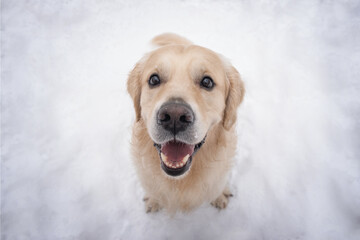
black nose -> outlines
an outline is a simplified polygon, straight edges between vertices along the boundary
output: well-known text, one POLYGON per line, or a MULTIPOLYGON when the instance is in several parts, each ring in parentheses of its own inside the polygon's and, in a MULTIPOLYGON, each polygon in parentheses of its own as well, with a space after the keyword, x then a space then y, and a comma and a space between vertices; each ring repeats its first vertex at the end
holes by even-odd
POLYGON ((194 114, 190 107, 187 104, 174 102, 170 102, 163 105, 159 110, 157 116, 157 123, 162 126, 165 130, 167 130, 171 132, 175 135, 179 132, 186 130, 187 127, 193 124, 194 120, 194 114))

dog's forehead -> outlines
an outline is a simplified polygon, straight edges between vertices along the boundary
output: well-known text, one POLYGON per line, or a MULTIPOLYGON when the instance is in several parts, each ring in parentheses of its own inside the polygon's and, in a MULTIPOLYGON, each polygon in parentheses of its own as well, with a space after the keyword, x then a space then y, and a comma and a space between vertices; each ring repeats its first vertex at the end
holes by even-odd
POLYGON ((169 69, 173 67, 179 68, 182 65, 186 67, 190 65, 192 69, 213 68, 217 69, 221 69, 223 65, 221 58, 214 52, 206 48, 195 45, 191 45, 187 46, 183 45, 171 45, 162 47, 152 52, 149 56, 146 64, 148 67, 152 67, 165 69, 169 69))

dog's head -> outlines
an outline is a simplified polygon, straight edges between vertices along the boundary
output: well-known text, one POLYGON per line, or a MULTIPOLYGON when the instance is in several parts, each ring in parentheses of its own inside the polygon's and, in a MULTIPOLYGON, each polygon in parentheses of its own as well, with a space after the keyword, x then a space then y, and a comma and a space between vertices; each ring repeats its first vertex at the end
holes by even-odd
POLYGON ((159 152, 162 168, 169 176, 180 176, 190 169, 193 154, 203 145, 209 130, 215 125, 219 124, 228 132, 236 122, 236 110, 244 95, 244 87, 237 70, 213 51, 202 47, 191 44, 188 40, 173 34, 164 34, 157 37, 152 41, 161 47, 149 53, 138 62, 130 74, 127 85, 128 91, 133 99, 136 115, 136 121, 144 120, 148 133, 159 152))

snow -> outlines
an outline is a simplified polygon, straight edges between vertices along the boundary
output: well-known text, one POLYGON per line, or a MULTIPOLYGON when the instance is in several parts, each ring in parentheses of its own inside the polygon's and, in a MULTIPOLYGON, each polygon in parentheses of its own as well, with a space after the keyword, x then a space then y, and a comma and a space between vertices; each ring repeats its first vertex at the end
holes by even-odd
POLYGON ((64 1, 18 1, 2 0, 1 125, 1 239, 252 239, 303 240, 360 239, 360 30, 360 1, 165 1, 64 1), (134 65, 150 49, 149 40, 162 32, 174 32, 226 56, 241 73, 247 89, 245 100, 239 111, 237 130, 239 137, 236 163, 231 175, 230 186, 234 194, 227 209, 220 212, 206 204, 193 212, 172 217, 163 212, 146 215, 142 199, 143 193, 129 155, 129 143, 134 112, 125 86, 128 74, 134 65))

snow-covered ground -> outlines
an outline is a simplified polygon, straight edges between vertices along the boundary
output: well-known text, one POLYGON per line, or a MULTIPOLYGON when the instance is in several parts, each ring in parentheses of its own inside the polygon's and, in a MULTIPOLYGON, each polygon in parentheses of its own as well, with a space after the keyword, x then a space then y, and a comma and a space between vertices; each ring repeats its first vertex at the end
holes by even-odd
POLYGON ((1 125, 1 237, 5 239, 192 239, 356 240, 360 237, 360 1, 354 1, 212 1, 114 1, 62 1, 46 0, 18 1, 2 0, 1 125), (238 132, 239 138, 236 164, 231 176, 231 188, 235 195, 226 210, 220 212, 208 205, 204 205, 190 214, 178 214, 172 218, 163 213, 145 214, 142 198, 143 194, 129 156, 129 143, 134 112, 125 87, 128 73, 140 57, 151 49, 148 43, 152 37, 163 32, 175 32, 195 42, 225 55, 242 74, 247 90, 245 101, 239 110, 238 132))

